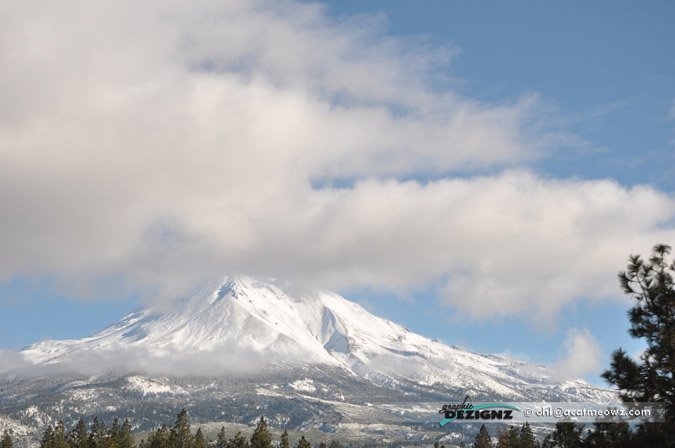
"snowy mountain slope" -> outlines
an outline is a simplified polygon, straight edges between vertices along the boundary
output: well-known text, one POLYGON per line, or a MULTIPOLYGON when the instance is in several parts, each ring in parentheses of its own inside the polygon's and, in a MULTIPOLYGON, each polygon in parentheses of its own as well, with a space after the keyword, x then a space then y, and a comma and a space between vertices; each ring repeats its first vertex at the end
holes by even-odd
POLYGON ((37 448, 41 430, 61 419, 70 427, 81 417, 89 421, 95 416, 109 423, 115 418, 129 418, 135 430, 142 431, 173 422, 178 411, 186 407, 194 423, 217 425, 255 425, 262 412, 273 427, 312 431, 313 439, 334 438, 371 443, 385 439, 404 445, 428 438, 455 437, 465 428, 438 425, 438 408, 445 403, 463 399, 468 393, 474 401, 616 401, 615 393, 577 380, 558 380, 551 369, 495 355, 481 355, 445 345, 416 334, 398 324, 372 315, 360 306, 331 292, 294 292, 271 282, 245 277, 231 277, 209 283, 193 295, 175 304, 170 311, 139 309, 91 337, 79 340, 45 341, 27 347, 19 353, 28 367, 28 376, 0 365, 0 431, 6 429, 15 434, 18 448, 37 448))
POLYGON ((127 354, 124 364, 128 370, 143 372, 151 365, 167 365, 168 375, 188 364, 205 366, 202 372, 187 370, 187 374, 203 373, 214 376, 226 372, 235 364, 249 364, 258 370, 265 365, 288 366, 314 365, 340 369, 378 385, 394 389, 404 388, 412 384, 432 389, 472 391, 472 393, 524 401, 549 399, 611 401, 616 398, 612 393, 579 380, 559 381, 551 369, 493 355, 485 356, 450 347, 416 334, 393 322, 374 316, 359 305, 333 293, 315 291, 292 295, 270 282, 246 277, 231 277, 208 284, 193 296, 178 303, 172 311, 161 313, 148 309, 137 310, 90 338, 65 341, 44 341, 27 347, 20 353, 29 362, 42 365, 77 365, 86 359, 88 364, 115 367, 115 355, 127 354))

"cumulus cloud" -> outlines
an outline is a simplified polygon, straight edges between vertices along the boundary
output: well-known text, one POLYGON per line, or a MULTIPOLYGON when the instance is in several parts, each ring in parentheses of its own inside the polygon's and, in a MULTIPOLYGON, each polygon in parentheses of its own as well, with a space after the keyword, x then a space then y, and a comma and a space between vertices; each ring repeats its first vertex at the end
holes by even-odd
POLYGON ((577 298, 603 299, 616 293, 615 275, 628 253, 646 250, 656 242, 674 240, 675 199, 649 187, 625 188, 610 180, 546 180, 528 171, 527 163, 546 154, 547 144, 567 138, 544 130, 537 116, 543 111, 535 95, 499 104, 481 102, 436 87, 457 49, 434 48, 419 40, 388 37, 379 18, 331 19, 320 5, 287 1, 102 2, 28 0, 0 5, 0 95, 0 281, 17 275, 54 277, 63 287, 89 298, 142 290, 150 297, 167 297, 205 279, 228 271, 283 278, 334 288, 367 286, 397 291, 441 279, 440 301, 475 316, 520 313, 550 315, 577 298))
POLYGON ((586 329, 571 328, 567 333, 563 346, 566 352, 563 358, 556 364, 557 370, 562 377, 569 378, 578 378, 586 374, 595 373, 603 366, 603 356, 599 344, 592 334, 586 329))

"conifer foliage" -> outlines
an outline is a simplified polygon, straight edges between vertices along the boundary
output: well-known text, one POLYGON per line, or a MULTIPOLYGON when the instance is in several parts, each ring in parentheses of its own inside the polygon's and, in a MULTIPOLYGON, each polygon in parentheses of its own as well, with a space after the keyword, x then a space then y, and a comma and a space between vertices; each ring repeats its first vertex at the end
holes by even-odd
POLYGON ((207 448, 206 446, 206 442, 200 427, 198 429, 194 437, 194 442, 193 444, 194 448, 207 448))
POLYGON ((554 431, 543 440, 543 448, 582 448, 586 446, 583 437, 584 427, 585 426, 567 422, 558 422, 554 431))
POLYGON ((169 430, 165 424, 161 428, 155 431, 151 432, 148 438, 147 448, 164 448, 168 447, 169 443, 169 430))
POLYGON ((643 339, 647 343, 647 347, 640 357, 640 361, 634 361, 621 347, 613 353, 610 368, 601 375, 609 382, 619 388, 622 400, 629 402, 663 402, 666 410, 665 424, 644 424, 638 433, 642 439, 658 445, 671 447, 675 446, 675 263, 667 259, 672 247, 662 244, 656 244, 653 249, 651 256, 647 262, 638 255, 630 256, 627 271, 619 273, 619 281, 625 293, 632 296, 637 302, 629 312, 630 326, 629 333, 632 337, 643 339))
POLYGON ((65 426, 62 421, 59 421, 55 427, 49 425, 44 434, 40 447, 43 448, 75 448, 72 443, 73 437, 67 437, 65 426))
POLYGON ((249 448, 249 444, 247 439, 243 436, 241 432, 238 432, 235 436, 229 443, 228 448, 249 448))
POLYGON ((226 427, 222 426, 217 436, 215 447, 216 448, 226 448, 228 445, 228 441, 226 435, 225 428, 226 427))
MULTIPOLYGON (((174 425, 169 428, 165 425, 149 433, 147 439, 140 442, 137 448, 275 448, 290 448, 288 431, 284 430, 279 445, 274 444, 265 419, 262 415, 249 441, 240 431, 230 440, 226 435, 225 426, 221 427, 214 442, 207 440, 200 427, 193 435, 189 424, 187 411, 183 409, 178 415, 174 425)), ((65 426, 61 421, 55 426, 50 425, 45 430, 39 448, 136 448, 133 435, 131 431, 131 423, 127 420, 120 424, 119 420, 115 419, 110 429, 106 431, 106 424, 95 417, 88 432, 85 421, 80 419, 71 431, 67 432, 65 426)), ((0 440, 0 448, 12 448, 12 441, 5 430, 5 434, 0 440)), ((298 444, 298 448, 311 448, 311 444, 303 435, 298 444)), ((337 441, 332 441, 328 448, 341 448, 337 441)), ((326 444, 322 442, 318 448, 326 448, 326 444)))
POLYGON ((488 432, 486 426, 483 424, 480 429, 478 434, 476 436, 473 446, 473 448, 492 448, 492 442, 491 437, 488 432))
POLYGON ((187 418, 187 411, 183 408, 179 414, 178 413, 177 419, 173 427, 171 428, 169 438, 169 448, 193 448, 193 438, 187 418))
POLYGON ((106 430, 105 423, 99 423, 98 417, 94 417, 91 427, 91 430, 89 436, 89 448, 106 448, 105 442, 106 438, 106 430))
POLYGON ((281 439, 280 448, 289 448, 289 444, 288 433, 286 429, 284 429, 284 431, 282 434, 281 439))
POLYGON ((272 448, 272 438, 267 427, 267 424, 263 416, 261 416, 260 420, 250 439, 250 448, 272 448))
POLYGON ((7 430, 5 430, 1 439, 0 440, 0 448, 12 448, 12 440, 7 430))
POLYGON ((304 435, 303 435, 298 443, 297 448, 311 448, 311 444, 305 439, 304 435))
POLYGON ((503 427, 498 433, 498 437, 496 447, 499 448, 539 448, 539 444, 537 441, 529 424, 526 422, 520 429, 513 427, 503 427))
POLYGON ((131 430, 131 424, 127 418, 122 425, 118 438, 118 448, 134 448, 135 444, 133 436, 131 430))

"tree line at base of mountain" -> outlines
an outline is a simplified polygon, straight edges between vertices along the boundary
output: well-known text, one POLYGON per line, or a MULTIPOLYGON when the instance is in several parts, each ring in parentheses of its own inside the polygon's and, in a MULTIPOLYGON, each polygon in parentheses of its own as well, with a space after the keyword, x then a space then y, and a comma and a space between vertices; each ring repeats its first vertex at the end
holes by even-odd
MULTIPOLYGON (((183 409, 178 415, 176 422, 172 428, 167 428, 165 424, 160 428, 150 432, 147 439, 140 442, 138 448, 273 448, 272 435, 268 429, 267 423, 262 415, 249 440, 239 432, 231 438, 227 437, 224 426, 221 428, 215 440, 206 442, 200 427, 193 436, 187 418, 187 412, 183 409)), ((284 429, 278 448, 290 448, 288 432, 284 429)), ((311 444, 303 435, 297 444, 297 448, 311 448, 311 444)), ((338 441, 332 441, 329 448, 340 448, 338 441)), ((319 448, 328 448, 322 441, 319 448)))
MULTIPOLYGON (((150 431, 149 435, 136 446, 131 430, 131 425, 128 419, 121 424, 116 418, 111 428, 106 430, 105 422, 100 422, 95 416, 89 432, 82 418, 71 431, 66 432, 65 426, 61 420, 55 426, 49 425, 46 429, 40 444, 40 448, 273 448, 272 436, 267 427, 267 423, 262 416, 249 440, 239 432, 231 438, 227 437, 223 426, 218 434, 216 440, 207 441, 199 427, 193 435, 187 417, 187 413, 184 408, 178 415, 175 423, 170 429, 165 425, 158 429, 150 431)), ((278 448, 290 448, 288 432, 284 430, 278 448)), ((11 438, 5 431, 5 435, 1 440, 0 448, 12 448, 11 438)), ((311 443, 302 435, 295 448, 312 448, 311 443)), ((319 448, 341 448, 337 441, 333 441, 327 446, 324 442, 320 443, 319 448)))
MULTIPOLYGON (((662 444, 661 440, 655 439, 651 436, 649 430, 644 430, 644 424, 635 431, 631 431, 630 426, 624 422, 595 422, 593 430, 585 430, 585 426, 572 423, 556 423, 554 431, 548 435, 539 443, 527 422, 521 428, 511 427, 503 427, 498 431, 495 442, 483 424, 470 447, 475 448, 625 448, 658 447, 667 446, 662 444)), ((467 447, 463 442, 460 447, 467 447)))
MULTIPOLYGON (((89 431, 81 418, 71 431, 66 432, 64 423, 60 421, 55 426, 49 425, 45 431, 39 448, 275 448, 290 448, 288 432, 284 430, 279 444, 273 443, 271 434, 267 427, 267 423, 262 416, 249 440, 239 432, 231 438, 226 437, 225 428, 221 427, 216 439, 207 441, 199 427, 193 435, 187 417, 187 412, 183 409, 178 415, 175 424, 170 429, 165 425, 152 432, 136 446, 131 430, 131 425, 128 419, 121 424, 115 419, 110 429, 95 416, 89 431)), ((594 430, 584 430, 584 426, 571 423, 557 423, 554 431, 541 442, 537 441, 529 424, 525 423, 522 427, 504 426, 498 431, 495 442, 483 424, 470 447, 475 448, 621 448, 663 446, 660 439, 654 439, 648 424, 639 426, 637 431, 632 431, 626 422, 596 422, 594 430)), ((12 448, 12 439, 6 430, 0 440, 0 448, 12 448)), ((311 442, 302 435, 295 448, 312 448, 311 442)), ((321 441, 318 448, 342 448, 334 439, 328 446, 321 441)), ((436 441, 433 448, 446 448, 436 441)), ((465 443, 461 441, 460 448, 466 448, 465 443)))

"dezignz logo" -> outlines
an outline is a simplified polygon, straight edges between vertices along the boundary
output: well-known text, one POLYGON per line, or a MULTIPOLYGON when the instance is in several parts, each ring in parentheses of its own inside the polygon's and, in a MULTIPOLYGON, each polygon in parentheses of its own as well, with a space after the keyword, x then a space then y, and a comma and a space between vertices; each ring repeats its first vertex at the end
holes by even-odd
POLYGON ((444 418, 438 423, 441 427, 454 420, 509 420, 513 419, 513 410, 521 412, 518 407, 512 405, 501 403, 486 403, 474 404, 467 394, 463 402, 459 403, 444 404, 438 412, 444 414, 444 418))

